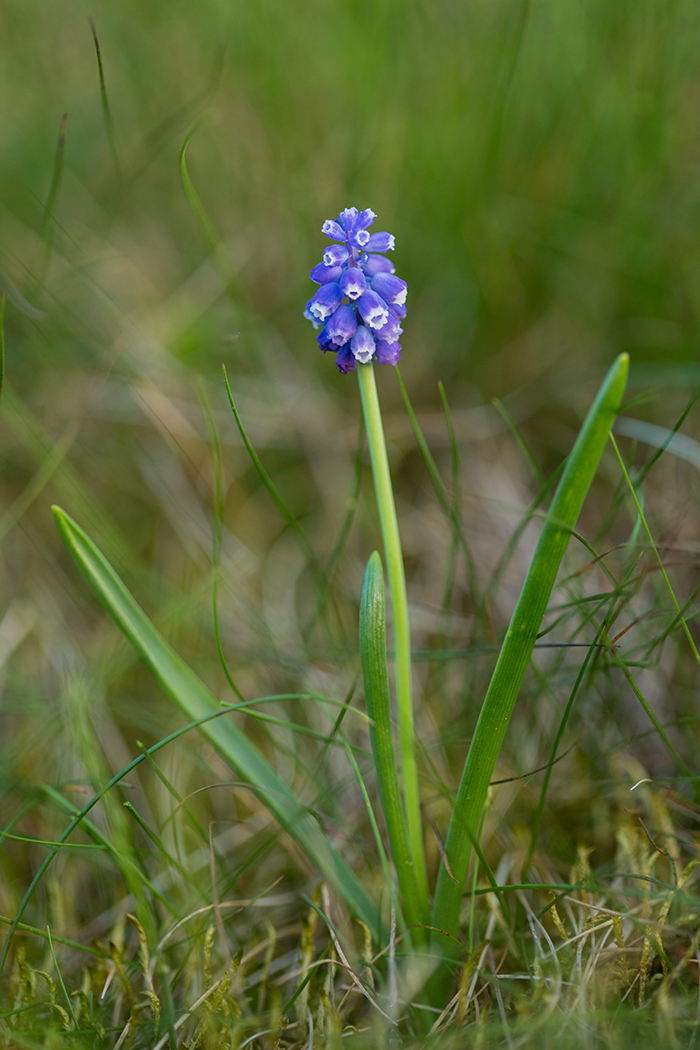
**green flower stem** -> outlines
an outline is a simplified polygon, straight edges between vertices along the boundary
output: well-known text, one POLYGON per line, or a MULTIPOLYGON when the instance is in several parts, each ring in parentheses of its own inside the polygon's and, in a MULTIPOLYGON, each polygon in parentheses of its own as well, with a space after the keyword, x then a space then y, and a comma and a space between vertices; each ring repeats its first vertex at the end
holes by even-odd
POLYGON ((420 897, 426 901, 428 896, 415 748, 413 711, 410 630, 403 559, 381 415, 372 363, 357 367, 361 398, 367 433, 393 613, 396 687, 399 727, 399 737, 406 817, 410 850, 420 897))

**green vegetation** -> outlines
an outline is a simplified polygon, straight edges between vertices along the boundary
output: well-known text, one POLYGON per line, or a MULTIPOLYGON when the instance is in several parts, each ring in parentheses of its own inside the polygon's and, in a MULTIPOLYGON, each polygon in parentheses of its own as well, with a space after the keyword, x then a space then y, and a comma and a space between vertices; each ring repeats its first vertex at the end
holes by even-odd
POLYGON ((698 705, 698 366, 700 14, 690 0, 610 2, 359 0, 150 2, 8 0, 0 13, 0 448, 0 838, 0 1048, 280 1047, 600 1048, 697 1046, 700 951, 698 705), (323 240, 320 223, 346 205, 371 206, 396 238, 396 264, 410 285, 400 374, 386 366, 345 377, 318 350, 302 311, 323 240), (403 551, 410 640, 391 518, 395 502, 403 551), (383 475, 375 372, 394 492, 383 475))

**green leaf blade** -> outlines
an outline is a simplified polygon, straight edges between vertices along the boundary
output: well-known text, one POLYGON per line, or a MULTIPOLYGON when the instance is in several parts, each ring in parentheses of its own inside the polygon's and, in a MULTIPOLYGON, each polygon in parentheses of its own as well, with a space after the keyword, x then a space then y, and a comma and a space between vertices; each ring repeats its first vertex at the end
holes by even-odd
MULTIPOLYGON (((134 599, 112 567, 82 529, 58 506, 53 511, 60 532, 77 564, 103 605, 168 694, 192 721, 219 711, 219 704, 204 684, 168 644, 134 599)), ((201 730, 220 754, 261 797, 263 801, 329 883, 371 929, 378 929, 376 908, 347 863, 333 846, 316 820, 290 790, 259 750, 229 717, 203 723, 201 730)))
POLYGON ((361 595, 359 630, 360 652, 367 710, 372 723, 370 733, 380 798, 403 904, 409 924, 414 927, 413 938, 418 944, 424 940, 422 927, 429 925, 430 918, 427 897, 423 899, 420 894, 410 850, 407 825, 399 785, 391 722, 390 699, 386 652, 385 599, 382 563, 379 555, 376 551, 370 556, 365 573, 361 595))
MULTIPOLYGON (((534 647, 564 553, 601 457, 625 388, 629 362, 628 354, 621 354, 609 371, 585 420, 561 478, 507 632, 482 708, 466 761, 446 842, 446 852, 455 881, 450 878, 443 863, 440 869, 435 897, 432 926, 452 937, 457 933, 462 895, 472 847, 471 838, 476 837, 488 788, 518 693, 534 647)), ((447 939, 441 934, 435 934, 436 947, 442 950, 447 939)))

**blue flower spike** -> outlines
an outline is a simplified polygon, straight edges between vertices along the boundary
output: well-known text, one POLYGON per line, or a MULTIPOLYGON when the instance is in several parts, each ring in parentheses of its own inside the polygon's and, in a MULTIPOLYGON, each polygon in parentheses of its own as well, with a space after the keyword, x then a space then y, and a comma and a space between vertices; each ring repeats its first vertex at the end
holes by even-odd
POLYGON ((394 249, 394 236, 386 232, 370 234, 369 229, 374 223, 376 216, 373 210, 350 207, 340 212, 337 220, 325 220, 321 230, 333 243, 324 251, 323 260, 311 270, 310 278, 320 286, 306 305, 304 316, 320 331, 317 340, 322 350, 336 352, 336 363, 341 373, 355 371, 357 364, 378 363, 396 365, 400 357, 401 346, 398 340, 403 330, 399 324, 406 314, 407 283, 395 275, 395 267, 383 253, 394 249))

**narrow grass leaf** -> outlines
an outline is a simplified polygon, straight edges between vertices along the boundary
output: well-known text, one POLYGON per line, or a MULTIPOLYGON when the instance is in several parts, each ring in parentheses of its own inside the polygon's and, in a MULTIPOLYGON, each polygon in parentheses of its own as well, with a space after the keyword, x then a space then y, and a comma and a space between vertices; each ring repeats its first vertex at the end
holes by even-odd
MULTIPOLYGON (((404 403, 414 435, 442 509, 445 516, 452 525, 455 535, 459 540, 465 559, 472 593, 478 598, 476 571, 471 551, 462 530, 460 519, 450 501, 446 488, 434 459, 419 425, 418 420, 401 377, 398 366, 395 370, 404 403)), ((446 408, 446 401, 442 401, 447 413, 448 431, 451 431, 451 418, 446 408)), ((452 444, 452 432, 450 438, 452 444)))
MULTIPOLYGON (((392 854, 406 917, 411 927, 429 924, 428 899, 420 894, 409 845, 408 831, 399 786, 391 722, 389 685, 386 660, 385 601, 382 563, 379 554, 375 550, 368 561, 361 594, 359 631, 361 661, 368 715, 372 720, 370 734, 381 804, 385 819, 392 854)), ((417 929, 412 939, 421 941, 420 933, 417 929)))
POLYGON ((67 113, 63 113, 60 124, 52 177, 48 195, 41 222, 40 233, 45 242, 45 250, 43 260, 39 268, 39 279, 42 283, 46 276, 51 259, 56 228, 54 220, 54 214, 58 199, 63 174, 66 132, 67 113))
MULTIPOLYGON (((471 837, 476 835, 493 771, 521 684, 531 656, 562 558, 603 452, 612 423, 621 403, 628 370, 628 355, 622 353, 611 368, 587 416, 565 468, 544 525, 486 695, 470 747, 451 820, 445 848, 456 883, 441 864, 436 890, 432 925, 448 935, 455 935, 458 929, 463 890, 472 848, 471 837)), ((445 947, 445 938, 437 934, 436 947, 445 947)))
MULTIPOLYGON (((97 829, 85 820, 90 811, 126 776, 148 758, 192 730, 215 720, 223 719, 226 715, 247 705, 237 704, 219 708, 179 728, 153 745, 130 762, 101 787, 79 812, 51 785, 43 785, 42 790, 58 804, 63 811, 72 812, 74 816, 37 870, 22 898, 12 920, 1 919, 9 923, 9 929, 0 957, 0 975, 5 967, 14 933, 18 928, 28 928, 21 923, 21 919, 36 889, 59 852, 59 847, 66 843, 75 829, 84 825, 88 833, 98 841, 103 841, 97 829)), ((267 846, 263 846, 254 857, 235 872, 232 885, 238 876, 267 846)), ((7 827, 13 827, 24 814, 32 808, 28 806, 22 808, 7 827)), ((112 848, 107 839, 107 848, 112 848)), ((377 936, 381 940, 381 929, 377 936)))
POLYGON ((208 432, 214 478, 214 505, 212 555, 212 614, 215 640, 220 663, 230 687, 234 693, 241 701, 245 698, 232 677, 223 649, 220 630, 218 607, 218 592, 220 575, 224 514, 224 474, 220 438, 216 419, 210 403, 204 383, 199 385, 199 394, 208 432))
POLYGON ((387 888, 393 888, 393 879, 388 860, 372 804, 354 753, 345 736, 341 731, 341 739, 358 782, 368 815, 387 888))
POLYGON ((226 390, 232 411, 242 439, 255 469, 268 492, 292 530, 303 552, 318 575, 323 580, 324 574, 306 537, 297 518, 285 502, 256 452, 247 434, 233 397, 225 366, 222 366, 226 390))
POLYGON ((641 501, 633 484, 612 433, 610 433, 610 438, 635 505, 638 515, 653 551, 654 555, 687 639, 696 661, 700 665, 700 655, 674 592, 645 517, 641 501))
POLYGON ((233 306, 238 307, 242 302, 248 304, 248 297, 244 286, 237 276, 237 272, 229 255, 195 188, 188 171, 186 159, 186 151, 192 137, 205 125, 212 123, 214 116, 210 114, 204 114, 189 131, 182 145, 179 156, 179 166, 182 185, 188 203, 197 223, 200 234, 210 254, 213 263, 223 283, 226 294, 233 306))
MULTIPOLYGON (((198 719, 218 711, 219 704, 203 683, 166 642, 136 602, 102 554, 78 525, 59 508, 55 506, 54 513, 60 531, 77 564, 112 617, 166 691, 190 719, 198 719)), ((266 805, 334 888, 371 928, 376 928, 376 909, 350 868, 330 842, 320 826, 259 751, 231 719, 225 718, 213 725, 204 722, 202 730, 216 749, 261 795, 266 805)))
POLYGON ((505 406, 497 397, 492 400, 493 406, 500 414, 521 451, 531 470, 534 478, 539 488, 542 488, 546 484, 546 479, 528 443, 521 432, 515 421, 505 406))
POLYGON ((325 568, 325 577, 321 584, 315 608, 304 628, 302 634, 305 639, 309 639, 314 628, 326 607, 339 562, 349 534, 358 503, 361 483, 365 437, 364 417, 361 413, 358 431, 358 439, 355 457, 353 465, 353 478, 351 491, 346 503, 346 511, 336 540, 325 568))
POLYGON ((595 651, 597 639, 601 632, 597 633, 595 642, 589 647, 572 689, 555 737, 548 762, 537 808, 531 829, 530 843, 526 862, 522 871, 527 874, 535 849, 548 789, 558 750, 577 694, 586 672, 591 657, 595 651))
MULTIPOLYGON (((639 469, 634 479, 635 487, 639 488, 647 475, 667 450, 669 446, 679 432, 682 426, 700 395, 700 387, 693 392, 693 393, 680 416, 671 430, 666 432, 666 436, 647 463, 639 469)), ((599 532, 600 536, 609 534, 613 522, 625 498, 625 485, 621 478, 621 483, 609 510, 602 523, 599 532)), ((621 417, 615 421, 614 431, 622 433, 621 417)), ((634 402, 623 405, 623 409, 629 409, 634 402)))
POLYGON ((121 179, 121 168, 116 145, 114 126, 106 86, 101 50, 94 20, 89 16, 89 22, 92 33, 98 67, 98 71, 100 86, 100 92, 105 128, 116 171, 117 177, 121 179))

